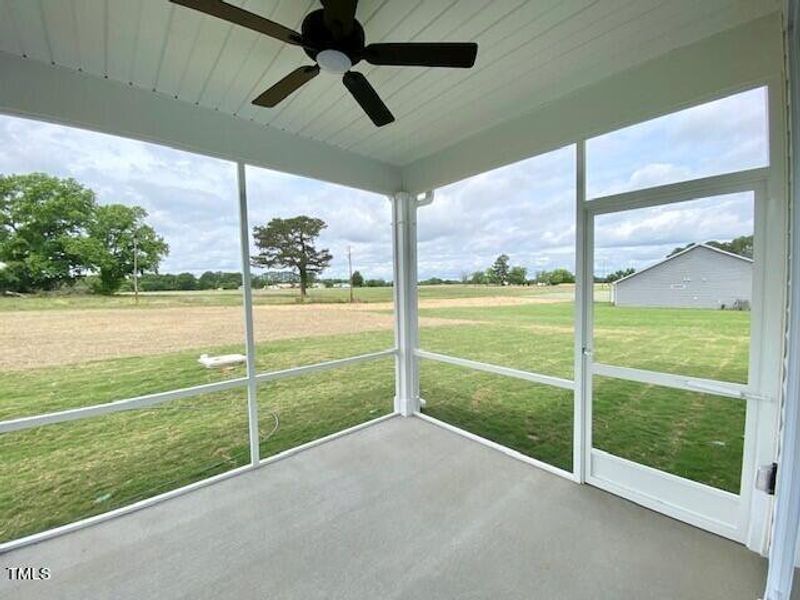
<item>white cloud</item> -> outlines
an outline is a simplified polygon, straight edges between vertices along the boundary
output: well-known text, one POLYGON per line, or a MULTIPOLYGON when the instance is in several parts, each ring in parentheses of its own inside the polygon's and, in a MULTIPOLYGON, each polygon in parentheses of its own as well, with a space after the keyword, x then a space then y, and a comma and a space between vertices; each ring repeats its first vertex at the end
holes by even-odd
POLYGON ((662 259, 675 247, 714 240, 721 241, 730 240, 736 237, 753 234, 753 198, 751 193, 740 193, 668 205, 599 216, 595 224, 595 272, 600 275, 622 268, 633 267, 639 269, 662 259))
POLYGON ((668 183, 767 165, 768 159, 766 88, 759 88, 693 107, 593 138, 587 142, 587 185, 589 197, 595 197, 642 188, 652 184, 668 183), (662 176, 657 179, 648 178, 640 173, 655 175, 660 167, 662 176))
POLYGON ((634 171, 630 178, 628 185, 628 189, 641 189, 690 179, 692 175, 691 171, 688 167, 675 165, 667 163, 651 163, 634 171))
POLYGON ((563 149, 497 169, 448 186, 437 191, 434 203, 421 209, 419 215, 419 272, 421 277, 440 276, 456 279, 465 273, 485 269, 501 253, 509 254, 512 264, 521 264, 532 271, 562 266, 574 269, 574 209, 575 199, 574 148, 568 147, 563 149))

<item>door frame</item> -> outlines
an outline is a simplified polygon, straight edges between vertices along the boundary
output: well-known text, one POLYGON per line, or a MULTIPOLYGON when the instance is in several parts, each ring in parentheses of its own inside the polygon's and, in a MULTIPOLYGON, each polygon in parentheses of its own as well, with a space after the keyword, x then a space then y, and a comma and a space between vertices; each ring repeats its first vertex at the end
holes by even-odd
POLYGON ((760 552, 766 551, 765 524, 769 519, 761 513, 772 507, 754 488, 756 466, 774 455, 780 389, 775 386, 782 373, 785 248, 783 236, 768 233, 785 231, 785 213, 780 193, 769 194, 770 169, 766 167, 585 200, 585 146, 578 143, 578 207, 576 220, 578 282, 576 332, 576 455, 576 477, 580 480, 691 524, 741 542, 760 552), (754 196, 754 260, 751 336, 747 385, 735 384, 593 363, 594 220, 596 216, 640 208, 668 205, 738 192, 752 192, 754 196), (695 482, 594 449, 592 442, 592 374, 608 376, 743 399, 747 402, 741 485, 738 495, 695 482))

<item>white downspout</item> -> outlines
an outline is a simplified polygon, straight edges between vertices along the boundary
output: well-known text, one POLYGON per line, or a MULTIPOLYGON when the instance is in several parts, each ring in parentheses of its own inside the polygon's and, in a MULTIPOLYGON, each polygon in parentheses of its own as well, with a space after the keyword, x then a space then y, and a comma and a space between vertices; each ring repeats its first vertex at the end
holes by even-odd
POLYGON ((389 198, 392 204, 394 294, 395 310, 396 383, 394 410, 404 416, 411 416, 420 409, 418 360, 416 354, 418 347, 417 248, 416 220, 418 207, 429 204, 433 201, 434 194, 429 190, 422 199, 406 192, 398 192, 389 198))

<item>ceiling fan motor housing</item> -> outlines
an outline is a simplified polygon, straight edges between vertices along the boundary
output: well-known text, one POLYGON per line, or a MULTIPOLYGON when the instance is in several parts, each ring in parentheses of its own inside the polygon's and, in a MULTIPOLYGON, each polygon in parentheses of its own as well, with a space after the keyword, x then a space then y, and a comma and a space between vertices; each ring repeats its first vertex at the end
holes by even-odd
POLYGON ((354 19, 349 31, 345 31, 341 28, 337 31, 332 31, 326 23, 323 8, 307 14, 301 26, 302 37, 305 42, 303 49, 309 57, 319 63, 320 67, 331 72, 345 72, 339 70, 337 61, 341 59, 332 53, 322 54, 327 51, 332 50, 345 55, 350 60, 350 66, 354 65, 362 59, 365 45, 365 33, 360 23, 354 19))

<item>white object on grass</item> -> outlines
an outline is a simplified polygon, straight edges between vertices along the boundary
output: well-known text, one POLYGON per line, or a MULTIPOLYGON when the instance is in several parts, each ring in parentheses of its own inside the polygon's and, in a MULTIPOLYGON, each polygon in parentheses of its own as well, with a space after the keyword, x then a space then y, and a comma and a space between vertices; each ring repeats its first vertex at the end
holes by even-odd
POLYGON ((207 354, 202 354, 198 360, 198 362, 208 368, 217 368, 236 365, 236 364, 246 363, 246 356, 241 354, 232 354, 216 356, 210 356, 207 354))

